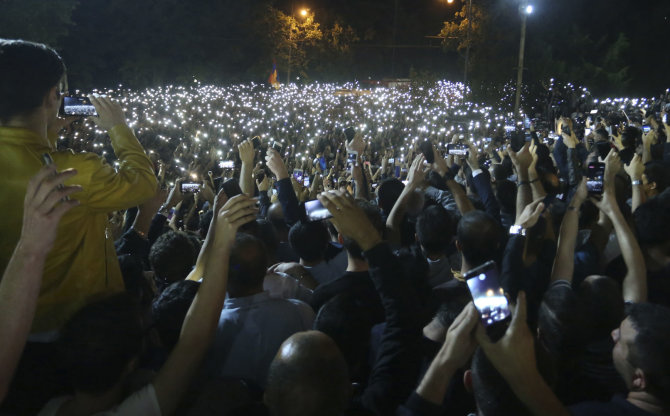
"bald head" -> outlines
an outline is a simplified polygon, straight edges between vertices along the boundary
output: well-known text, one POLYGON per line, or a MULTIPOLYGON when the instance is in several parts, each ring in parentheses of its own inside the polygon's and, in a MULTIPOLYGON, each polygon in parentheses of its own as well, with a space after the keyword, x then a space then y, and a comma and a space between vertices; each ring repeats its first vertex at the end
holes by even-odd
POLYGON ((317 331, 295 333, 282 344, 269 369, 268 381, 264 399, 273 416, 299 416, 322 415, 329 416, 342 415, 348 404, 350 397, 350 382, 345 359, 334 341, 324 333, 317 331))

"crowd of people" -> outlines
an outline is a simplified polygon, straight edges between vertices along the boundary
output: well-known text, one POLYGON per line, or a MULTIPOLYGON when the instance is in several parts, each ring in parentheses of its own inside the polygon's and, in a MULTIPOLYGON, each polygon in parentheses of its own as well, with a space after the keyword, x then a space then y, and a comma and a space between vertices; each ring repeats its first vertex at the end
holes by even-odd
POLYGON ((6 218, 0 226, 0 339, 0 414, 81 415, 208 415, 670 415, 670 124, 668 92, 655 99, 591 99, 576 88, 578 100, 549 105, 553 116, 513 115, 498 107, 468 102, 468 89, 457 83, 364 90, 355 85, 312 84, 275 89, 261 85, 167 87, 136 91, 120 88, 90 95, 96 115, 85 119, 61 114, 63 97, 70 95, 64 60, 47 45, 0 39, 0 169, 2 173, 0 204, 6 218))

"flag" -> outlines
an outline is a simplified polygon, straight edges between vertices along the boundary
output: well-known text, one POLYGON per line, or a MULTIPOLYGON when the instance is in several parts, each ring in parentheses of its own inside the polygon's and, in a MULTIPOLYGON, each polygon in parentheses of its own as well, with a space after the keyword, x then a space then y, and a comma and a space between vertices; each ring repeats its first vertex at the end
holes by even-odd
POLYGON ((277 79, 277 74, 276 61, 273 61, 273 67, 271 73, 267 82, 271 85, 276 89, 279 89, 279 83, 277 79))

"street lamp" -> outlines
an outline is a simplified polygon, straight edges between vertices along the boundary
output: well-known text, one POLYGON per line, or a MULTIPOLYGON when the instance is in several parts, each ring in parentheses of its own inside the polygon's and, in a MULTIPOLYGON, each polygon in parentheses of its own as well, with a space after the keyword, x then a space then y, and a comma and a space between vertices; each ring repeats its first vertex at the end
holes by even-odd
POLYGON ((521 21, 521 31, 518 64, 517 74, 516 93, 514 111, 515 120, 519 118, 521 94, 523 75, 523 71, 525 48, 526 29, 527 17, 534 11, 533 6, 529 4, 527 0, 524 0, 520 7, 521 21))
MULTIPOLYGON (((291 26, 289 34, 289 53, 288 58, 287 81, 287 85, 290 84, 291 65, 292 49, 292 32, 293 24, 291 21, 291 26)), ((305 18, 309 15, 309 10, 305 8, 302 8, 299 13, 301 17, 305 18)), ((291 19, 294 19, 294 10, 292 6, 291 19)))

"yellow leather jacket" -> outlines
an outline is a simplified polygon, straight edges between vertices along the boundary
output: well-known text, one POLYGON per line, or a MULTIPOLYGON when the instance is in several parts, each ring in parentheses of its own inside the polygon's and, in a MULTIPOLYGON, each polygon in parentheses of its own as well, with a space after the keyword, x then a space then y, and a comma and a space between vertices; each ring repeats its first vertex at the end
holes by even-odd
POLYGON ((132 131, 127 126, 118 125, 109 132, 112 145, 120 163, 116 170, 102 158, 92 153, 75 153, 70 150, 52 152, 53 145, 31 130, 18 128, 0 127, 0 224, 0 270, 4 271, 20 236, 23 214, 23 203, 28 182, 43 165, 42 153, 50 153, 59 171, 70 168, 76 169, 78 174, 65 184, 77 184, 83 186, 83 191, 73 195, 81 204, 68 212, 60 222, 58 234, 54 247, 47 257, 36 313, 31 332, 44 332, 59 329, 71 315, 96 296, 122 291, 124 286, 111 235, 107 230, 109 212, 135 206, 150 198, 155 193, 157 184, 152 164, 132 131))

